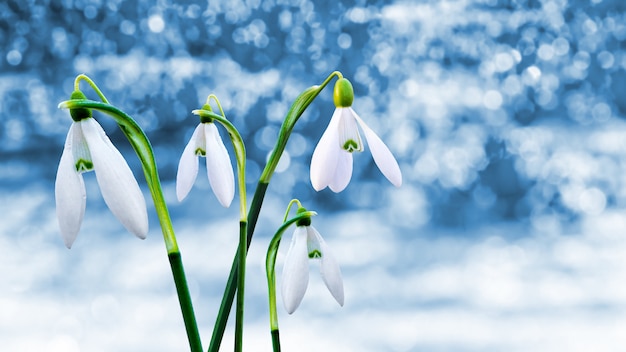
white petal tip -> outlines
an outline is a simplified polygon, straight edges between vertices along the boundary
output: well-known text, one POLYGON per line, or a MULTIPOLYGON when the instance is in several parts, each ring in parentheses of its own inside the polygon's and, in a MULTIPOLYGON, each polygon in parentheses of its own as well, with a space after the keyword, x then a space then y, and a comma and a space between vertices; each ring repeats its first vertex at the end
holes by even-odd
POLYGON ((147 218, 146 216, 146 221, 141 221, 137 223, 130 225, 133 227, 128 227, 129 231, 135 235, 138 238, 142 240, 146 239, 149 227, 148 226, 147 218))
POLYGON ((68 106, 67 102, 62 102, 58 104, 58 109, 67 109, 68 107, 68 106))
POLYGON ((219 199, 218 199, 221 205, 225 208, 229 208, 232 202, 232 199, 231 199, 227 201, 223 201, 219 199))
POLYGON ((322 187, 318 185, 314 184, 312 184, 314 190, 318 192, 326 188, 327 187, 322 187))
POLYGON ((77 238, 78 232, 66 233, 68 232, 64 233, 62 232, 61 234, 63 242, 66 247, 66 248, 71 249, 72 246, 76 238, 77 238))
POLYGON ((128 231, 137 237, 143 240, 147 237, 148 229, 149 229, 146 208, 126 209, 129 213, 128 213, 123 216, 120 215, 118 211, 113 212, 110 206, 109 207, 117 218, 128 231))
POLYGON ((332 288, 329 285, 329 289, 333 297, 340 306, 343 307, 344 303, 344 297, 343 286, 341 283, 341 286, 332 288))
POLYGON ((297 297, 293 294, 288 294, 284 296, 283 297, 283 302, 285 309, 286 310, 288 314, 292 314, 296 311, 300 304, 303 298, 303 294, 302 296, 297 296, 297 297))
POLYGON ((347 186, 347 184, 344 186, 337 187, 329 186, 329 188, 335 193, 339 193, 343 191, 347 186))
POLYGON ((177 199, 180 203, 181 202, 186 198, 187 194, 184 194, 177 192, 177 199))

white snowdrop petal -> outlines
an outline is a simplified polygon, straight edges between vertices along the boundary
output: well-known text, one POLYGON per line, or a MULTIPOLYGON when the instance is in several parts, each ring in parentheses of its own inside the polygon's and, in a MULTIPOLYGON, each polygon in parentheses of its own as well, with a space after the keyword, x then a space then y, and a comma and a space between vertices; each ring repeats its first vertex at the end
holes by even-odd
POLYGON ((224 144, 214 123, 203 123, 205 131, 206 145, 206 164, 209 181, 214 193, 222 206, 229 207, 234 197, 235 186, 234 183, 234 175, 232 166, 228 152, 224 144))
POLYGON ((349 183, 351 179, 353 168, 353 158, 351 153, 341 150, 339 154, 334 174, 332 179, 330 183, 329 182, 329 187, 333 192, 338 193, 342 191, 346 188, 349 183))
POLYGON ((55 184, 55 190, 56 212, 61 234, 64 242, 67 248, 71 247, 78 234, 84 215, 86 203, 86 195, 85 188, 82 176, 76 171, 72 148, 73 133, 82 133, 79 126, 73 123, 67 136, 63 152, 58 167, 55 184))
POLYGON ((313 153, 311 162, 310 173, 311 182, 315 190, 319 191, 327 187, 332 181, 339 156, 342 151, 339 145, 339 139, 338 124, 341 113, 340 109, 336 109, 328 126, 319 141, 313 153))
POLYGON ((338 263, 332 254, 328 246, 319 233, 319 232, 310 225, 307 229, 310 238, 315 237, 321 252, 321 260, 320 271, 322 278, 330 292, 337 302, 343 307, 344 302, 344 292, 342 275, 338 263))
POLYGON ((301 303, 307 288, 309 279, 308 257, 307 244, 307 232, 306 228, 302 226, 298 226, 295 231, 284 263, 282 277, 282 285, 281 290, 283 302, 286 310, 289 314, 293 313, 301 303))
POLYGON ((142 239, 146 237, 148 230, 148 220, 145 199, 133 174, 120 152, 115 148, 98 123, 91 117, 80 122, 84 135, 89 147, 93 162, 97 180, 100 187, 103 198, 111 211, 125 227, 129 231, 142 239))
POLYGON ((354 115, 362 129, 372 154, 374 160, 379 169, 383 174, 394 186, 399 187, 402 183, 402 175, 398 164, 395 158, 391 152, 381 139, 376 134, 355 112, 354 115))
POLYGON ((181 201, 186 197, 193 186, 195 182, 199 168, 198 165, 198 157, 196 154, 196 150, 198 147, 198 139, 203 137, 203 129, 202 124, 199 124, 194 131, 190 140, 183 151, 178 167, 176 181, 176 192, 178 200, 181 201))

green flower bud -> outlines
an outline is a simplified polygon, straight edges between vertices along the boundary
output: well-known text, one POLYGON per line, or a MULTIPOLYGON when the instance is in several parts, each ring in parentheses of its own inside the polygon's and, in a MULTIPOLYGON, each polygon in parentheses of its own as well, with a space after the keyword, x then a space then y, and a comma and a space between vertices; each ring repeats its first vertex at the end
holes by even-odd
MULTIPOLYGON (((211 117, 204 115, 201 114, 200 117, 200 122, 203 123, 209 123, 213 122, 213 119, 211 117)), ((201 109, 204 110, 212 112, 212 109, 210 105, 208 104, 204 104, 201 109)))
POLYGON ((350 107, 352 104, 354 98, 354 94, 352 85, 348 79, 342 78, 337 80, 334 87, 333 93, 333 97, 334 103, 336 107, 350 107))
MULTIPOLYGON (((310 226, 311 224, 311 219, 310 217, 306 217, 299 220, 296 223, 297 226, 310 226)), ((307 209, 303 207, 299 207, 297 211, 297 214, 300 214, 307 211, 307 209)))
MULTIPOLYGON (((91 109, 83 108, 73 108, 69 110, 71 116, 74 121, 78 122, 86 118, 92 117, 92 113, 91 109)), ((77 91, 73 91, 70 97, 71 100, 87 100, 87 97, 79 90, 75 90, 77 91)))

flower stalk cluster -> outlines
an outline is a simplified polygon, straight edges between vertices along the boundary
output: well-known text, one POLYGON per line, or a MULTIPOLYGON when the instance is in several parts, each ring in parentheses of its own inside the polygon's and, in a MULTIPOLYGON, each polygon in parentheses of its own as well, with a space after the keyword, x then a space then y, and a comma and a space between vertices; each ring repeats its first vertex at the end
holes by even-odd
MULTIPOLYGON (((352 176, 352 155, 365 149, 361 136, 362 132, 371 151, 374 161, 385 177, 395 186, 401 186, 402 176, 398 163, 384 143, 363 121, 352 108, 354 95, 351 83, 338 72, 333 72, 319 85, 308 88, 296 98, 284 119, 276 144, 261 174, 249 210, 245 178, 246 150, 239 132, 227 118, 216 96, 210 95, 201 109, 191 111, 200 119, 182 153, 176 177, 176 194, 179 201, 184 201, 197 179, 201 157, 205 158, 207 176, 213 192, 222 206, 229 207, 234 199, 236 185, 239 192, 239 243, 224 292, 208 351, 219 351, 230 311, 236 295, 235 352, 243 351, 243 324, 246 258, 267 188, 296 122, 322 90, 336 77, 333 96, 336 109, 312 156, 310 177, 313 188, 319 192, 327 187, 334 192, 340 192, 346 188, 352 176), (218 125, 226 131, 234 149, 237 173, 236 183, 230 154, 220 135, 218 125), (219 114, 214 112, 211 106, 212 101, 218 106, 219 114)), ((148 138, 134 119, 111 104, 91 79, 84 75, 76 77, 74 91, 69 99, 58 106, 69 110, 73 121, 68 133, 58 169, 55 187, 57 214, 61 235, 66 246, 70 248, 77 237, 85 211, 86 195, 83 178, 85 172, 94 171, 104 200, 111 211, 128 231, 140 238, 145 238, 148 232, 148 214, 142 191, 124 157, 112 143, 91 112, 97 111, 113 118, 128 139, 140 160, 160 224, 179 300, 191 351, 196 352, 202 351, 202 346, 185 274, 181 255, 163 194, 152 148, 148 138), (94 90, 101 101, 90 101, 79 89, 80 81, 86 81, 94 90)), ((316 213, 305 209, 296 198, 289 203, 283 222, 269 244, 266 260, 270 314, 270 328, 274 351, 280 351, 276 302, 276 281, 275 266, 282 235, 289 226, 297 224, 283 265, 281 292, 283 303, 288 314, 293 314, 303 300, 309 282, 309 262, 319 262, 321 275, 330 293, 340 305, 344 305, 344 287, 339 265, 322 236, 310 223, 316 213), (290 208, 297 203, 296 216, 289 218, 290 208)))

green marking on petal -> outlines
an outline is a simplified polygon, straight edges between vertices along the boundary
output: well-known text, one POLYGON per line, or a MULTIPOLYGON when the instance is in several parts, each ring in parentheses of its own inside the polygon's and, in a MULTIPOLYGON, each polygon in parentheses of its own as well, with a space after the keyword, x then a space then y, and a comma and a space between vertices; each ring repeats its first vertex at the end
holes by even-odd
POLYGON ((343 146, 343 149, 351 153, 359 150, 359 147, 357 142, 351 139, 350 139, 346 141, 343 146))
POLYGON ((76 171, 80 173, 80 172, 84 172, 93 170, 93 164, 91 161, 80 158, 75 164, 76 171))
POLYGON ((308 254, 309 258, 320 258, 322 257, 322 253, 318 250, 317 249, 312 251, 308 254))
POLYGON ((200 156, 201 156, 205 157, 206 155, 206 151, 200 148, 197 148, 195 151, 195 155, 200 156))

